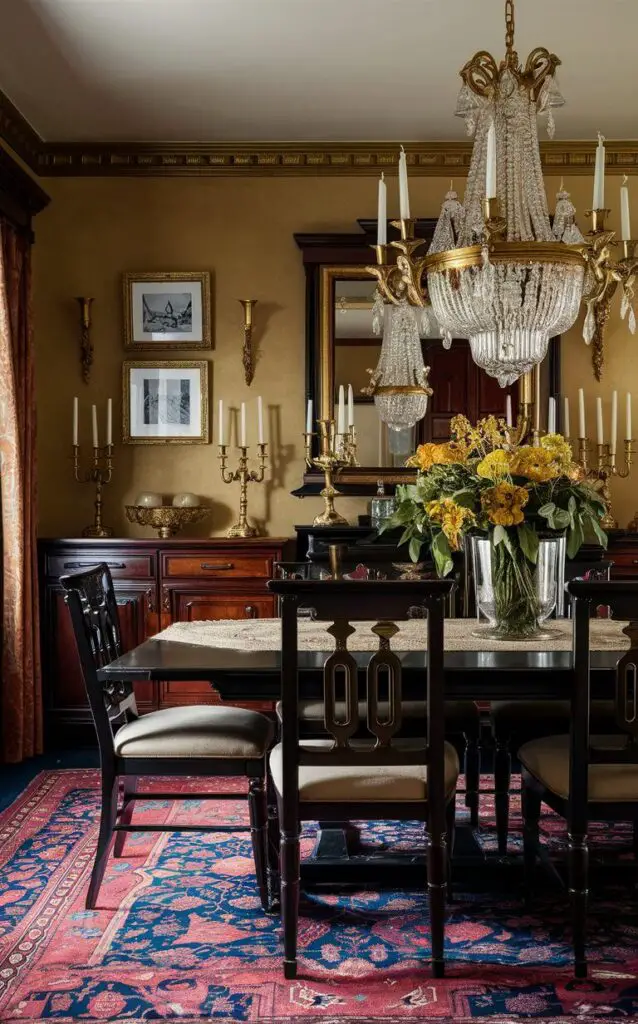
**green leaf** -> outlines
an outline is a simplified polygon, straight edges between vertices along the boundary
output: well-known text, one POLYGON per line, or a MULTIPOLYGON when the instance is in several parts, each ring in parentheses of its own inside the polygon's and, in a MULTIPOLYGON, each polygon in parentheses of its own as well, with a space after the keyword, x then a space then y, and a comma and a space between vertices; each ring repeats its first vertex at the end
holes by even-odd
POLYGON ((412 561, 416 563, 419 559, 423 542, 420 538, 416 537, 412 537, 409 544, 409 554, 412 561))
POLYGON ((583 528, 579 519, 575 519, 573 527, 569 531, 567 537, 567 557, 571 559, 574 558, 580 549, 584 541, 584 535, 583 528))
POLYGON ((466 508, 474 509, 476 502, 476 495, 474 491, 469 488, 462 488, 452 493, 452 499, 459 505, 466 508))
POLYGON ((412 525, 408 525, 402 534, 397 546, 401 546, 407 542, 411 538, 413 534, 413 529, 412 525))
POLYGON ((539 541, 538 537, 534 529, 528 523, 523 523, 517 526, 517 531, 519 543, 524 555, 530 563, 536 564, 538 555, 539 541))
POLYGON ((590 518, 591 525, 601 546, 606 549, 608 544, 608 537, 606 533, 602 528, 598 519, 594 514, 590 518))
POLYGON ((551 519, 548 519, 549 525, 554 529, 564 529, 570 526, 572 521, 572 517, 568 511, 562 509, 556 508, 551 519))
POLYGON ((453 564, 448 540, 444 533, 440 531, 432 537, 431 549, 437 571, 438 577, 445 577, 453 569, 453 564))
POLYGON ((556 508, 555 502, 549 502, 542 506, 538 509, 538 513, 541 517, 549 519, 553 514, 556 508))
POLYGON ((504 527, 500 525, 495 525, 493 533, 493 545, 497 546, 507 540, 507 535, 506 531, 504 527))

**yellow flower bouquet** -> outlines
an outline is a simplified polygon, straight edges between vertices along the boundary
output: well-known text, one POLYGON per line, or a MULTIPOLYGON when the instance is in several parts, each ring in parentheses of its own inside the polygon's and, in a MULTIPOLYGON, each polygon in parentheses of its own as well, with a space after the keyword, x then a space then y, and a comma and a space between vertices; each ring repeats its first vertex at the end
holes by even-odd
POLYGON ((440 577, 452 571, 454 552, 460 551, 468 534, 486 537, 491 541, 493 591, 496 605, 497 633, 503 636, 532 636, 538 629, 539 609, 533 579, 542 537, 565 535, 567 555, 573 559, 588 533, 595 536, 604 547, 608 541, 600 523, 606 509, 599 496, 582 478, 580 467, 574 463, 570 444, 559 433, 543 436, 538 446, 511 444, 505 422, 492 416, 473 425, 463 416, 457 416, 451 423, 451 440, 445 444, 422 444, 407 462, 417 470, 416 483, 397 487, 397 508, 380 529, 404 528, 398 544, 408 544, 411 560, 419 561, 424 545, 429 549, 440 577))

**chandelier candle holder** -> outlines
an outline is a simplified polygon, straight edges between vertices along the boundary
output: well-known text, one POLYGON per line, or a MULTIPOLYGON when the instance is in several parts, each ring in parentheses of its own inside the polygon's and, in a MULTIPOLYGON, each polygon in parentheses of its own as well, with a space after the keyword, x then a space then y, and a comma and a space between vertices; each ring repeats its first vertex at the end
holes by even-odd
POLYGON ((263 411, 262 398, 258 397, 257 403, 258 417, 258 432, 257 455, 259 462, 259 470, 249 469, 249 447, 246 443, 246 404, 242 401, 240 409, 240 432, 239 457, 236 469, 232 470, 227 467, 229 446, 225 441, 225 428, 223 400, 219 399, 219 452, 218 456, 222 480, 227 484, 239 482, 240 487, 239 517, 237 522, 229 528, 226 534, 227 538, 250 538, 258 535, 258 529, 249 523, 247 518, 248 490, 248 483, 262 483, 265 478, 267 458, 267 445, 264 441, 263 424, 263 411))
POLYGON ((91 483, 95 486, 94 515, 94 523, 82 529, 82 536, 89 538, 107 538, 113 536, 113 529, 103 526, 102 517, 102 488, 111 481, 113 468, 112 419, 112 401, 109 397, 107 404, 107 437, 105 446, 99 446, 96 405, 92 405, 93 462, 91 467, 82 473, 80 466, 80 447, 78 437, 78 422, 79 418, 78 397, 73 399, 73 434, 72 455, 75 480, 82 483, 91 483))
POLYGON ((313 519, 313 526, 329 526, 348 525, 348 521, 335 510, 334 500, 340 494, 334 484, 334 477, 337 471, 345 467, 357 465, 357 451, 356 432, 353 423, 346 430, 344 422, 335 424, 335 420, 330 418, 317 419, 318 432, 313 432, 312 401, 308 401, 306 428, 304 439, 305 462, 309 468, 318 468, 324 475, 324 486, 320 493, 324 501, 324 510, 313 519), (317 435, 319 439, 319 453, 316 457, 312 454, 313 440, 317 435), (341 425, 342 430, 335 429, 341 425))
POLYGON ((606 443, 604 439, 602 400, 599 396, 596 401, 597 421, 595 459, 591 459, 594 447, 593 443, 586 432, 583 389, 579 389, 579 436, 577 440, 577 460, 583 471, 584 477, 599 493, 605 504, 606 512, 601 521, 602 528, 606 531, 618 528, 618 522, 613 515, 609 482, 615 477, 626 479, 630 474, 636 452, 635 440, 632 436, 632 401, 631 394, 626 394, 626 421, 625 438, 623 442, 624 454, 622 465, 617 462, 617 391, 612 392, 611 423, 610 442, 606 443))
POLYGON ((619 283, 622 290, 621 317, 629 316, 629 330, 635 331, 633 282, 638 266, 630 230, 628 188, 625 180, 620 191, 624 256, 615 261, 611 256, 614 234, 605 230, 604 176, 605 146, 601 135, 596 153, 591 232, 585 237, 576 225, 576 210, 562 184, 557 194, 554 216, 550 222, 539 148, 537 118, 545 114, 550 138, 554 133, 554 109, 564 104, 555 78, 560 59, 543 47, 535 48, 522 66, 514 46, 514 0, 505 0, 506 52, 501 62, 481 50, 461 69, 462 86, 455 114, 463 118, 474 142, 464 201, 450 184, 427 255, 416 252, 423 242, 414 239, 414 223, 410 218, 406 154, 402 150, 399 159, 400 220, 392 222, 400 230, 400 241, 386 242, 386 181, 379 182, 377 265, 366 268, 377 280, 381 300, 395 305, 406 301, 414 307, 429 307, 440 327, 446 349, 455 337, 468 338, 474 361, 505 388, 544 360, 550 338, 562 334, 575 323, 583 300, 587 309, 583 334, 586 343, 594 342, 593 363, 597 380, 602 374, 604 331, 612 298, 619 283))

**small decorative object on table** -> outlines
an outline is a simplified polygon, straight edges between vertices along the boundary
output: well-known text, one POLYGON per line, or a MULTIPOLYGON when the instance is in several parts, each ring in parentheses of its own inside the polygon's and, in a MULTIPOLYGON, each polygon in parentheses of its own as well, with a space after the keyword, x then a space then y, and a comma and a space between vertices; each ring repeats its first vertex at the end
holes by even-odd
POLYGON ((344 388, 340 386, 339 393, 338 420, 323 417, 318 420, 319 453, 317 457, 312 455, 312 438, 317 435, 312 431, 313 419, 313 403, 309 399, 307 408, 306 429, 304 436, 305 460, 309 467, 317 467, 324 473, 325 483, 320 493, 324 500, 324 509, 313 521, 313 526, 326 526, 347 525, 347 520, 337 512, 334 506, 334 499, 339 493, 334 484, 334 476, 337 470, 344 467, 357 465, 357 443, 354 422, 352 390, 349 386, 348 407, 348 425, 346 429, 346 418, 344 388))
POLYGON ((385 495, 384 485, 383 480, 378 480, 376 496, 370 503, 370 521, 373 528, 378 529, 381 525, 394 511, 396 506, 396 502, 394 496, 389 496, 385 495))
POLYGON ((190 492, 182 492, 174 496, 172 502, 173 506, 182 508, 189 507, 200 507, 200 501, 198 496, 190 492))
POLYGON ((143 526, 149 526, 158 531, 159 538, 168 539, 186 526, 201 521, 211 514, 212 509, 208 506, 166 506, 134 505, 125 507, 127 518, 130 522, 143 526))
POLYGON ((504 421, 490 416, 473 426, 463 415, 453 419, 450 443, 421 445, 408 463, 417 468, 417 483, 397 487, 397 511, 384 522, 382 529, 405 527, 400 543, 409 543, 410 558, 417 563, 424 545, 429 546, 440 577, 452 570, 452 552, 460 549, 468 533, 488 542, 478 549, 475 567, 479 577, 478 605, 492 624, 494 634, 501 639, 526 639, 540 636, 542 623, 556 603, 558 581, 562 578, 565 543, 569 557, 576 555, 589 529, 605 547, 608 539, 600 524, 606 510, 603 500, 584 478, 583 468, 574 462, 570 444, 563 436, 552 432, 540 437, 538 447, 513 443, 514 432, 504 421))
POLYGON ((85 473, 81 472, 79 462, 80 449, 78 432, 79 426, 79 410, 78 397, 73 398, 73 459, 75 479, 79 482, 86 482, 95 484, 95 511, 94 524, 83 529, 82 537, 104 538, 113 536, 113 530, 102 525, 102 487, 111 481, 113 464, 112 423, 112 399, 107 400, 107 419, 106 446, 99 447, 96 405, 92 405, 93 464, 85 473))
POLYGON ((240 412, 240 437, 238 466, 234 471, 227 469, 228 447, 225 441, 225 428, 223 400, 219 400, 219 457, 222 481, 229 484, 238 481, 240 485, 240 496, 239 519, 226 533, 228 538, 247 538, 258 536, 257 528, 247 522, 247 487, 250 482, 260 483, 264 481, 267 458, 267 445, 264 441, 263 408, 261 395, 257 398, 258 422, 258 436, 257 453, 260 465, 257 471, 248 469, 248 447, 246 443, 246 404, 242 401, 240 412))
POLYGON ((144 492, 139 494, 135 501, 135 506, 146 507, 150 508, 161 507, 163 504, 163 499, 162 495, 156 492, 144 492))

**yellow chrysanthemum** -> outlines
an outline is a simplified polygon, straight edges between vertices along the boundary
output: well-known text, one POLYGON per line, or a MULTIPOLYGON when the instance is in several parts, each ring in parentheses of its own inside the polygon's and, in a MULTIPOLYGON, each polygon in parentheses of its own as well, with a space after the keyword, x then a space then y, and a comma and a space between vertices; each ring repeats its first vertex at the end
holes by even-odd
POLYGON ((482 492, 482 505, 487 514, 490 521, 495 525, 510 526, 520 524, 524 519, 523 508, 529 500, 529 495, 527 489, 506 482, 502 482, 482 492))
POLYGON ((464 462, 464 453, 451 442, 444 444, 427 443, 419 446, 413 456, 408 460, 407 465, 415 467, 425 473, 435 465, 442 465, 460 463, 464 462))
POLYGON ((540 443, 542 448, 549 452, 561 471, 561 472, 566 473, 572 465, 573 457, 572 449, 570 444, 561 434, 547 434, 541 438, 540 443))
POLYGON ((487 454, 476 466, 476 471, 479 476, 483 478, 495 481, 500 480, 511 472, 512 459, 509 453, 502 449, 496 449, 487 454))
POLYGON ((560 467, 549 450, 542 447, 524 446, 516 450, 516 457, 512 469, 514 475, 522 476, 535 483, 542 483, 555 479, 562 474, 560 467))
POLYGON ((431 521, 440 525, 451 546, 452 550, 458 550, 461 537, 464 531, 475 524, 475 516, 471 510, 458 504, 451 497, 426 503, 426 511, 431 521))

